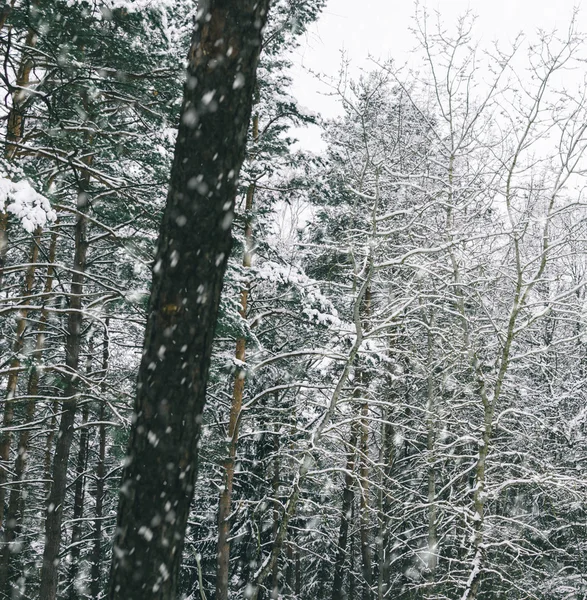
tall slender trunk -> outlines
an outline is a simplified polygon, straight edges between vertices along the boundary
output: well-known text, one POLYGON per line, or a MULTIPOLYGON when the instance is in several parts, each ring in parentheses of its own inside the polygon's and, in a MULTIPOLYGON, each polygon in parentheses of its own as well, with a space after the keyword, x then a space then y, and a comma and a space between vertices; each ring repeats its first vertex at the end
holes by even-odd
MULTIPOLYGON (((103 505, 105 485, 106 428, 105 424, 106 414, 106 404, 102 399, 100 403, 99 422, 99 444, 98 461, 96 469, 96 493, 93 546, 90 559, 91 567, 90 596, 93 600, 98 600, 101 589, 101 570, 102 536, 103 505)), ((109 361, 109 347, 108 336, 109 318, 106 316, 102 358, 102 378, 101 391, 103 395, 106 390, 105 378, 108 371, 109 361)))
POLYGON ((15 0, 11 0, 8 2, 5 0, 3 4, 4 4, 0 13, 0 31, 3 29, 10 14, 15 4, 15 0))
MULTIPOLYGON (((356 534, 353 532, 350 537, 350 570, 349 575, 348 596, 348 600, 355 600, 356 583, 356 579, 355 575, 356 571, 355 556, 355 540, 356 534)), ((355 523, 355 503, 353 503, 351 509, 351 523, 355 523)))
MULTIPOLYGON (((8 479, 8 467, 12 442, 11 428, 14 420, 14 403, 22 360, 22 352, 24 348, 28 312, 28 308, 21 308, 17 322, 16 335, 12 351, 13 357, 10 366, 5 397, 3 421, 3 431, 0 443, 0 529, 4 524, 4 514, 6 491, 6 483, 8 479)), ((40 241, 40 232, 38 229, 32 242, 29 262, 31 266, 27 269, 23 291, 23 301, 26 306, 33 288, 40 241)))
MULTIPOLYGON (((22 55, 15 83, 16 90, 12 93, 12 105, 7 116, 7 126, 6 141, 4 153, 6 159, 12 162, 18 151, 18 143, 22 140, 24 132, 24 113, 26 98, 25 88, 29 85, 33 62, 26 48, 32 48, 36 45, 37 35, 33 28, 29 28, 25 41, 25 49, 22 55)), ((8 227, 8 212, 0 209, 0 289, 2 288, 8 245, 7 231, 8 227)), ((11 7, 6 11, 8 5, 5 4, 0 21, 0 29, 2 29, 11 7)))
POLYGON ((54 453, 53 449, 53 445, 57 429, 57 419, 59 411, 59 400, 53 400, 51 407, 51 414, 48 431, 45 443, 44 456, 43 462, 44 466, 43 470, 45 483, 45 499, 48 499, 51 489, 52 479, 52 458, 54 453))
POLYGON ((87 425, 89 414, 89 404, 85 403, 82 413, 82 426, 80 436, 78 453, 76 463, 76 474, 74 493, 73 518, 68 579, 69 599, 74 600, 79 597, 76 588, 79 569, 79 562, 81 554, 82 523, 84 498, 85 494, 85 474, 87 466, 88 444, 89 431, 87 425))
POLYGON ((372 555, 369 531, 370 524, 369 507, 369 475, 368 458, 369 448, 368 444, 369 434, 369 404, 366 397, 367 390, 363 390, 365 395, 361 407, 359 465, 360 484, 360 513, 359 526, 362 566, 362 572, 364 580, 363 587, 363 600, 371 600, 372 596, 372 555))
POLYGON ((294 552, 294 546, 292 542, 288 542, 286 549, 287 564, 286 571, 286 584, 289 595, 294 592, 294 575, 295 571, 294 552))
MULTIPOLYGON (((237 339, 235 357, 238 365, 236 370, 229 421, 228 436, 228 456, 224 463, 224 484, 220 495, 218 513, 218 540, 216 586, 216 600, 228 600, 228 589, 230 553, 229 537, 230 533, 230 518, 240 418, 244 390, 245 372, 241 365, 245 361, 246 340, 243 336, 237 339)), ((245 228, 245 244, 243 258, 243 268, 250 269, 252 262, 253 243, 252 222, 252 214, 255 184, 251 183, 247 188, 246 197, 245 228)), ((240 290, 240 306, 239 313, 242 319, 246 319, 248 303, 249 285, 247 284, 240 290)), ((257 141, 259 133, 259 115, 253 115, 253 141, 257 141)))
POLYGON ((177 596, 179 572, 190 505, 193 497, 198 464, 198 454, 214 332, 224 276, 231 247, 231 227, 237 180, 244 157, 263 28, 269 8, 270 0, 200 0, 188 63, 188 74, 167 199, 158 242, 142 360, 139 368, 135 413, 123 475, 108 598, 112 600, 169 600, 177 596))
POLYGON ((344 596, 343 588, 347 550, 348 535, 354 496, 354 471, 356 458, 358 435, 357 426, 353 423, 351 426, 351 437, 349 441, 348 447, 341 512, 341 516, 334 570, 334 575, 332 591, 332 600, 341 600, 344 596))
MULTIPOLYGON (((279 527, 280 517, 280 509, 279 494, 281 467, 279 453, 280 447, 278 430, 275 434, 274 462, 273 479, 272 483, 274 500, 273 503, 273 526, 272 531, 273 539, 276 539, 279 527)), ((273 567, 271 589, 271 598, 275 600, 279 597, 279 589, 280 585, 279 576, 279 564, 276 560, 273 567)), ((276 391, 276 399, 278 394, 276 391)))
MULTIPOLYGON (((370 430, 369 413, 369 377, 363 368, 357 367, 356 373, 357 385, 357 399, 361 404, 359 448, 360 513, 359 526, 362 566, 362 572, 364 580, 363 587, 363 600, 371 600, 373 580, 372 553, 370 541, 369 486, 369 434, 370 430)), ((371 286, 369 285, 366 291, 361 313, 364 330, 368 330, 371 310, 371 286)))
POLYGON ((299 548, 296 548, 295 555, 295 593, 297 599, 301 599, 302 589, 301 566, 301 560, 299 548))
POLYGON ((37 40, 37 34, 34 29, 30 28, 25 39, 25 47, 15 82, 15 90, 12 95, 12 105, 8 115, 7 124, 7 132, 5 152, 5 158, 12 160, 18 152, 18 148, 17 144, 22 140, 24 131, 24 110, 26 102, 28 96, 24 88, 28 87, 30 80, 30 76, 33 66, 33 61, 28 49, 35 47, 37 40))
POLYGON ((390 534, 389 529, 392 496, 390 488, 390 480, 395 457, 395 450, 393 442, 393 426, 391 422, 391 411, 389 407, 384 413, 381 434, 381 456, 380 463, 385 465, 382 475, 382 480, 380 484, 379 507, 378 560, 378 600, 383 600, 386 596, 388 591, 390 578, 390 565, 391 561, 389 545, 390 534))
MULTIPOLYGON (((0 589, 7 589, 13 579, 13 564, 16 554, 12 546, 20 532, 22 517, 24 510, 23 479, 26 469, 31 436, 31 429, 25 427, 19 435, 17 456, 15 463, 14 474, 5 521, 4 545, 0 559, 0 589)), ((40 365, 44 348, 45 332, 49 313, 47 308, 42 308, 37 331, 35 349, 33 353, 33 362, 27 385, 27 402, 25 410, 25 424, 32 422, 35 414, 40 376, 40 365)), ((43 295, 46 302, 52 290, 54 275, 54 264, 56 252, 57 234, 54 230, 51 236, 48 259, 48 265, 43 295)))
POLYGON ((473 495, 474 518, 472 525, 473 530, 471 551, 469 556, 472 564, 471 571, 461 600, 476 600, 481 582, 484 553, 483 545, 485 512, 485 481, 486 461, 491 437, 493 421, 493 411, 492 406, 486 404, 484 424, 475 473, 475 485, 473 495))
POLYGON ((434 315, 431 315, 429 325, 427 347, 428 354, 427 397, 426 417, 427 437, 428 481, 428 546, 427 567, 429 580, 433 580, 438 561, 438 557, 436 489, 436 470, 434 450, 436 438, 436 418, 434 378, 432 368, 434 357, 434 341, 431 331, 435 324, 434 315))
POLYGON ((79 385, 78 373, 82 335, 82 305, 88 245, 87 234, 87 223, 89 175, 86 171, 81 178, 81 187, 77 201, 77 213, 75 229, 75 243, 71 289, 67 322, 67 330, 65 350, 65 360, 67 368, 64 397, 53 463, 50 491, 47 506, 45 524, 45 539, 39 596, 45 600, 55 600, 57 592, 59 569, 59 556, 62 539, 61 529, 64 503, 67 485, 67 474, 70 451, 72 446, 79 385))

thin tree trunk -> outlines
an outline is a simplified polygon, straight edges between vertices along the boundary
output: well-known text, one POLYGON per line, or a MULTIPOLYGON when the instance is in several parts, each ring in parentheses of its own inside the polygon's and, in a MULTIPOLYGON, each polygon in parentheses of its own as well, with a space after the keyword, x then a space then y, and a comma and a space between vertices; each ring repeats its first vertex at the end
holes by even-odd
POLYGON ((10 14, 15 4, 15 0, 10 0, 10 2, 4 1, 4 4, 0 13, 0 31, 3 29, 10 14))
POLYGON ((135 414, 123 476, 108 597, 112 600, 175 600, 188 515, 198 468, 198 450, 212 345, 223 279, 231 246, 231 226, 239 171, 243 162, 257 66, 269 0, 202 0, 199 4, 194 36, 189 54, 188 74, 166 205, 160 229, 143 355, 139 370, 135 414))
MULTIPOLYGON (((357 535, 352 532, 350 542, 350 562, 349 585, 348 587, 349 591, 348 596, 348 600, 354 600, 355 598, 356 579, 355 575, 356 571, 355 558, 355 535, 357 535)), ((351 523, 355 523, 355 503, 353 502, 351 509, 351 523)))
MULTIPOLYGON (((368 394, 369 378, 364 369, 357 368, 357 390, 361 403, 359 463, 360 489, 360 510, 359 527, 363 576, 364 580, 362 600, 371 600, 373 580, 372 553, 369 531, 370 526, 369 505, 369 468, 368 464, 369 452, 369 403, 368 394)), ((368 330, 371 307, 371 288, 369 284, 366 291, 362 310, 363 328, 368 330)))
POLYGON ((346 470, 344 480, 343 498, 337 548, 337 552, 335 560, 333 585, 332 592, 332 600, 340 600, 344 598, 343 591, 345 568, 345 562, 347 554, 347 550, 348 534, 354 496, 354 478, 353 474, 355 466, 358 436, 357 428, 354 423, 351 427, 351 438, 349 442, 348 448, 346 470))
POLYGON ((7 122, 7 132, 5 152, 5 159, 12 160, 18 152, 18 148, 17 144, 22 140, 24 131, 24 111, 27 95, 23 88, 28 87, 30 80, 30 76, 33 66, 32 58, 28 52, 28 48, 34 48, 37 41, 37 33, 30 27, 25 38, 25 47, 17 75, 15 85, 15 90, 12 95, 12 106, 9 112, 7 122))
POLYGON ((379 573, 378 584, 378 596, 379 600, 383 600, 386 596, 389 587, 390 575, 389 539, 390 537, 389 529, 391 506, 392 500, 390 486, 390 481, 395 455, 395 450, 393 442, 393 427, 390 421, 391 417, 389 408, 384 412, 384 423, 382 424, 381 441, 381 463, 385 465, 382 480, 380 486, 380 503, 379 507, 380 517, 380 526, 378 534, 379 541, 378 566, 379 573))
MULTIPOLYGON (((228 434, 229 443, 228 456, 224 463, 224 484, 220 495, 218 513, 218 538, 216 588, 216 600, 228 600, 228 592, 230 549, 229 537, 230 533, 230 519, 236 458, 240 420, 240 414, 244 391, 245 371, 242 365, 245 359, 246 340, 243 336, 237 339, 235 357, 238 365, 236 370, 229 421, 228 434)), ((251 268, 253 247, 252 218, 253 201, 255 189, 255 184, 250 183, 246 192, 245 233, 245 245, 243 257, 243 267, 247 269, 251 268)), ((249 289, 248 283, 240 291, 240 308, 239 313, 242 319, 246 319, 249 289)), ((256 114, 253 118, 253 140, 257 141, 259 133, 259 118, 256 114)))
POLYGON ((297 599, 301 599, 302 595, 301 566, 301 560, 300 555, 299 548, 296 548, 295 555, 295 593, 297 599))
MULTIPOLYGON (((369 432, 369 403, 364 396, 361 408, 360 437, 359 468, 360 480, 361 484, 360 489, 360 509, 359 528, 363 579, 364 577, 362 600, 371 600, 372 594, 372 553, 370 544, 369 527, 370 523, 369 512, 369 469, 367 464, 369 448, 368 444, 369 432)), ((368 390, 364 390, 365 397, 368 390)))
POLYGON ((295 572, 294 551, 294 546, 292 542, 288 542, 286 548, 287 563, 286 572, 286 586, 289 594, 294 593, 294 576, 295 572))
MULTIPOLYGON (((274 500, 273 503, 273 524, 272 533, 273 539, 276 539, 279 527, 280 517, 280 507, 279 498, 280 478, 281 466, 279 456, 279 435, 277 430, 275 434, 274 465, 273 479, 272 483, 274 500)), ((271 599, 276 600, 279 596, 279 562, 275 561, 272 572, 271 599)), ((276 391, 276 399, 279 394, 276 391)))
POLYGON ((53 463, 50 491, 47 506, 45 524, 45 544, 41 571, 40 596, 44 600, 55 600, 57 592, 59 571, 59 556, 62 539, 61 529, 64 503, 67 485, 67 476, 69 457, 73 438, 79 388, 78 370, 82 337, 82 305, 88 245, 87 236, 87 223, 89 174, 82 174, 82 185, 78 195, 77 206, 78 210, 75 228, 75 247, 65 349, 65 359, 67 370, 65 390, 53 463))
POLYGON ((57 428, 57 417, 59 410, 59 401, 54 400, 51 407, 51 417, 49 425, 49 431, 45 443, 44 460, 44 464, 45 494, 45 499, 48 499, 51 489, 53 444, 57 428))
MULTIPOLYGON (((11 546, 19 535, 24 508, 23 486, 23 479, 26 469, 31 436, 31 428, 24 428, 19 435, 17 457, 15 463, 14 475, 6 515, 3 552, 0 557, 0 589, 7 589, 13 579, 13 565, 15 554, 11 546)), ((25 424, 33 421, 37 403, 37 399, 40 376, 40 365, 44 348, 45 332, 49 314, 47 309, 43 308, 38 326, 32 366, 27 387, 27 394, 28 398, 25 410, 25 424)), ((46 301, 52 290, 54 275, 54 264, 56 252, 57 234, 54 230, 51 236, 48 259, 49 264, 44 287, 43 296, 46 301)))
MULTIPOLYGON (((27 323, 28 309, 22 308, 19 313, 16 330, 16 336, 12 350, 13 356, 8 377, 5 399, 3 421, 3 432, 0 444, 0 529, 4 523, 4 512, 6 492, 6 483, 8 479, 8 467, 12 442, 12 436, 11 429, 14 417, 14 399, 16 395, 18 381, 22 360, 21 354, 24 346, 27 323)), ((38 229, 33 238, 29 261, 30 265, 26 272, 25 283, 23 287, 23 301, 26 306, 33 288, 40 241, 40 233, 38 229)))
MULTIPOLYGON (((36 45, 37 37, 36 32, 30 27, 25 38, 25 49, 18 70, 15 83, 16 90, 12 93, 12 105, 7 116, 7 126, 6 143, 4 153, 6 159, 12 162, 18 151, 18 143, 22 140, 24 131, 24 112, 26 97, 24 90, 29 84, 33 63, 30 56, 27 52, 26 48, 32 48, 36 45)), ((7 230, 8 226, 8 214, 5 210, 0 212, 0 290, 2 286, 8 248, 7 230)), ((14 2, 10 5, 5 4, 0 20, 0 31, 3 27, 6 19, 14 2)))
POLYGON ((476 600, 481 582, 484 553, 483 543, 484 533, 485 505, 485 478, 486 462, 492 429, 493 413, 491 405, 485 404, 485 422, 475 472, 475 485, 473 495, 474 514, 472 542, 472 547, 470 556, 472 560, 471 571, 461 600, 476 600))
POLYGON ((427 404, 426 411, 427 433, 428 473, 428 549, 427 566, 429 579, 433 580, 437 565, 438 560, 437 539, 437 518, 436 495, 436 472, 434 450, 436 435, 435 401, 434 379, 432 371, 432 366, 434 350, 433 338, 430 330, 434 325, 434 319, 432 316, 429 323, 430 327, 428 334, 428 366, 429 372, 427 378, 427 404))
MULTIPOLYGON (((98 600, 101 590, 101 570, 102 536, 103 505, 105 486, 106 427, 105 425, 106 413, 106 403, 101 400, 100 405, 99 419, 100 423, 99 428, 99 448, 98 463, 96 469, 96 495, 94 529, 94 540, 91 557, 90 556, 91 570, 90 595, 93 600, 98 600)), ((109 359, 109 347, 108 336, 109 318, 105 318, 105 325, 102 360, 102 376, 103 380, 101 386, 102 395, 106 390, 105 378, 108 371, 109 359)))
POLYGON ((79 447, 76 464, 76 474, 74 494, 73 517, 70 557, 70 565, 68 579, 69 596, 70 600, 75 600, 78 596, 76 587, 79 570, 79 562, 81 554, 80 542, 82 537, 82 526, 83 508, 85 492, 85 474, 87 466, 88 444, 89 431, 87 425, 89 413, 89 404, 85 403, 82 413, 82 425, 79 443, 79 447))

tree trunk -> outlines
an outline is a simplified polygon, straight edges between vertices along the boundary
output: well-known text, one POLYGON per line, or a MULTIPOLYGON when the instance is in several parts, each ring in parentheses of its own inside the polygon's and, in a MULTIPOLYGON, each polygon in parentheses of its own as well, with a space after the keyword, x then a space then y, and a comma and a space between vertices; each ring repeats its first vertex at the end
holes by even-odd
POLYGON ((86 172, 82 177, 82 188, 78 195, 78 213, 75 229, 75 247, 65 349, 65 360, 67 368, 64 397, 54 456, 50 490, 47 505, 45 525, 45 543, 41 573, 40 591, 39 596, 45 600, 55 600, 58 585, 59 559, 62 537, 61 525, 67 484, 67 474, 70 450, 73 440, 75 415, 77 408, 77 399, 79 392, 79 381, 77 376, 82 338, 82 301, 88 248, 87 227, 88 193, 89 176, 86 172))
POLYGON ((10 0, 10 2, 5 1, 1 11, 0 12, 0 31, 3 29, 9 16, 11 11, 15 4, 15 0, 10 0))
POLYGON ((367 462, 369 449, 368 445, 369 431, 369 424, 368 420, 369 412, 369 405, 366 398, 367 390, 363 389, 364 396, 361 407, 360 442, 359 462, 360 462, 359 472, 361 485, 360 490, 360 513, 359 526, 363 579, 364 577, 362 600, 371 600, 372 594, 372 553, 370 544, 369 527, 370 522, 369 515, 369 470, 367 462))
POLYGON ((436 469, 434 452, 436 437, 436 415, 434 378, 432 368, 434 357, 434 342, 431 331, 435 326, 435 319, 433 313, 430 317, 427 343, 428 357, 427 394, 426 420, 427 430, 428 487, 428 548, 427 567, 429 580, 433 581, 435 572, 437 567, 438 557, 436 490, 436 469))
MULTIPOLYGON (((280 509, 279 494, 281 467, 279 453, 280 448, 279 439, 279 434, 276 425, 274 456, 274 468, 272 485, 273 489, 273 524, 272 533, 273 539, 276 539, 279 530, 280 518, 280 509)), ((277 600, 279 597, 280 580, 279 573, 279 562, 276 560, 273 566, 271 588, 271 600, 277 600)), ((278 394, 276 391, 276 401, 278 394)))
MULTIPOLYGON (((356 534, 351 532, 350 547, 350 570, 349 575, 348 596, 348 600, 355 600, 356 579, 355 575, 356 571, 355 558, 355 540, 356 534)), ((351 507, 351 523, 355 523, 355 503, 353 503, 351 507)))
POLYGON ((484 536, 485 502, 485 478, 486 462, 492 429, 493 414, 492 406, 485 404, 485 423, 478 455, 475 473, 475 483, 473 495, 474 515, 472 542, 472 547, 469 557, 471 561, 471 571, 461 600, 476 600, 480 586, 484 556, 483 540, 484 536))
POLYGON ((351 427, 351 438, 349 442, 346 469, 344 483, 343 497, 336 558, 335 557, 333 588, 332 589, 332 600, 340 600, 344 598, 343 591, 345 568, 344 569, 347 552, 348 534, 354 496, 354 478, 353 473, 355 466, 358 436, 357 431, 357 427, 353 424, 351 427))
POLYGON ((76 585, 79 569, 79 562, 81 554, 80 542, 82 537, 82 525, 81 520, 83 516, 83 508, 85 492, 85 473, 87 465, 88 443, 89 432, 87 425, 89 413, 89 403, 84 405, 82 416, 82 427, 80 435, 79 447, 76 464, 76 474, 74 494, 73 517, 69 572, 68 577, 69 596, 70 600, 75 600, 78 596, 76 585))
MULTIPOLYGON (((360 511, 359 526, 363 579, 363 600, 371 600, 372 596, 373 575, 372 562, 372 552, 369 531, 370 522, 369 511, 369 468, 368 464, 369 454, 369 401, 368 397, 369 377, 363 368, 357 367, 356 377, 357 381, 356 394, 361 403, 359 462, 360 490, 360 511)), ((362 311, 363 327, 366 332, 369 327, 369 319, 371 315, 371 286, 369 285, 366 290, 362 311)))
POLYGON ((231 226, 238 176, 244 156, 263 27, 270 0, 202 0, 199 7, 188 63, 188 75, 166 206, 160 230, 142 361, 139 369, 135 414, 123 476, 108 596, 111 600, 175 599, 186 526, 197 473, 199 443, 213 337, 224 274, 231 245, 231 226))
MULTIPOLYGON (((7 160, 12 161, 19 150, 17 145, 22 139, 24 131, 24 111, 26 96, 23 89, 29 85, 30 75, 33 65, 31 58, 25 49, 18 70, 15 83, 16 90, 12 93, 12 105, 7 116, 7 129, 5 149, 4 153, 7 160)), ((0 290, 2 286, 8 246, 7 230, 8 226, 8 213, 0 210, 0 290)), ((25 38, 25 46, 30 49, 36 45, 37 33, 30 27, 25 38)), ((14 2, 5 5, 0 17, 0 30, 2 29, 14 2)))
POLYGON ((296 548, 295 555, 295 590, 296 598, 301 600, 302 596, 302 592, 301 569, 301 559, 300 555, 299 548, 296 548))
POLYGON ((288 542, 286 549, 287 562, 286 573, 286 584, 287 590, 290 595, 294 592, 294 575, 295 571, 294 552, 294 546, 292 542, 288 542))
MULTIPOLYGON (((242 337, 237 340, 235 357, 238 365, 236 370, 229 421, 228 436, 229 441, 228 456, 224 464, 224 485, 220 494, 218 514, 218 539, 216 589, 216 600, 228 600, 228 591, 230 548, 229 538, 230 532, 230 519, 234 477, 240 418, 244 388, 245 369, 241 366, 245 359, 246 339, 242 337)), ((255 186, 252 182, 248 187, 246 195, 245 232, 245 245, 243 257, 243 268, 250 269, 252 262, 253 239, 252 230, 252 211, 255 186)), ((249 289, 249 285, 245 285, 240 293, 240 308, 239 313, 242 319, 246 319, 249 289)), ((253 118, 253 141, 257 140, 259 132, 259 118, 256 114, 253 118)))
POLYGON ((391 561, 389 543, 390 534, 389 529, 392 498, 390 487, 390 480, 395 458, 395 450, 393 442, 393 426, 391 422, 391 411, 389 407, 384 413, 381 435, 381 458, 380 463, 385 465, 382 480, 380 484, 379 516, 380 522, 378 537, 378 568, 379 572, 378 585, 378 598, 381 600, 387 596, 390 578, 390 565, 391 561))
MULTIPOLYGON (((0 557, 0 589, 7 589, 13 579, 13 562, 15 558, 15 553, 11 546, 19 535, 24 507, 24 500, 22 486, 22 482, 26 469, 32 429, 24 428, 19 435, 18 448, 15 464, 13 481, 6 513, 3 551, 0 557)), ((36 408, 39 382, 40 378, 40 365, 44 348, 45 332, 49 314, 47 309, 43 308, 38 326, 32 366, 27 387, 27 394, 28 398, 25 410, 25 424, 33 421, 36 408)), ((46 300, 52 291, 54 275, 54 264, 56 252, 57 232, 52 232, 49 250, 47 274, 44 289, 43 296, 46 300)))
POLYGON ((12 160, 18 152, 18 148, 17 144, 22 140, 24 129, 24 109, 27 96, 23 89, 29 85, 33 62, 31 56, 26 49, 35 47, 37 39, 37 33, 30 27, 25 38, 25 47, 17 75, 15 85, 15 90, 12 95, 12 106, 9 112, 7 122, 7 132, 5 152, 5 158, 12 160))
MULTIPOLYGON (((106 429, 105 423, 106 415, 106 405, 103 400, 100 404, 99 421, 100 421, 99 430, 99 446, 98 463, 96 469, 96 498, 95 505, 94 538, 92 552, 90 559, 91 567, 90 596, 93 600, 98 600, 101 590, 101 570, 102 536, 103 505, 105 486, 106 429)), ((103 381, 101 385, 101 390, 103 394, 106 390, 105 378, 108 371, 109 359, 109 346, 108 337, 109 317, 105 318, 105 327, 102 360, 102 373, 103 381)))
MULTIPOLYGON (((14 400, 17 390, 18 379, 22 363, 21 356, 24 346, 27 323, 28 309, 22 308, 19 313, 16 330, 16 336, 13 347, 13 357, 11 361, 6 391, 3 420, 3 432, 0 444, 0 529, 4 523, 4 511, 6 491, 5 485, 8 479, 8 466, 12 441, 11 429, 14 417, 14 400)), ((26 306, 28 298, 32 291, 39 249, 40 233, 38 229, 32 241, 30 257, 30 265, 26 272, 25 283, 23 287, 23 301, 26 306)))

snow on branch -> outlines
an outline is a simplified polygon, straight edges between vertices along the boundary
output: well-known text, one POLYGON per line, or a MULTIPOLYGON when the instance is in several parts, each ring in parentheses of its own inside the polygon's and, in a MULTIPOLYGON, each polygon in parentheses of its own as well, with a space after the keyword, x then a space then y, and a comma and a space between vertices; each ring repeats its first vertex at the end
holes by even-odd
POLYGON ((4 177, 0 177, 0 212, 6 211, 16 216, 19 220, 21 225, 27 232, 31 233, 38 227, 42 227, 48 223, 56 220, 56 213, 52 208, 49 200, 44 196, 36 191, 27 180, 22 180, 16 183, 4 177))

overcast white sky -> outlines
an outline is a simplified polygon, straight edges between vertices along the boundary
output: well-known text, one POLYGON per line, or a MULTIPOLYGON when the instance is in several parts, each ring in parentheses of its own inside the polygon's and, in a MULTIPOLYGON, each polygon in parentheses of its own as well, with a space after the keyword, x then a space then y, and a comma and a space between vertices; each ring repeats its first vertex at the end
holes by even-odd
MULTIPOLYGON (((403 63, 416 42, 410 31, 415 11, 415 3, 404 0, 329 0, 320 20, 310 28, 301 47, 295 54, 294 86, 292 92, 302 105, 313 111, 328 116, 336 116, 340 111, 337 101, 325 95, 329 90, 309 73, 307 69, 333 76, 337 74, 341 63, 341 50, 345 51, 352 63, 351 72, 357 75, 362 69, 369 68, 368 55, 384 60, 390 57, 403 63)), ((469 9, 478 16, 475 33, 485 42, 489 43, 495 40, 505 42, 513 40, 520 31, 531 36, 540 28, 550 31, 554 28, 567 29, 574 7, 581 4, 574 0, 437 0, 423 3, 429 12, 439 11, 445 24, 450 28, 463 13, 469 9)), ((305 147, 317 149, 321 145, 318 131, 308 131, 298 135, 305 147)), ((578 30, 587 33, 587 3, 578 16, 578 30)))

